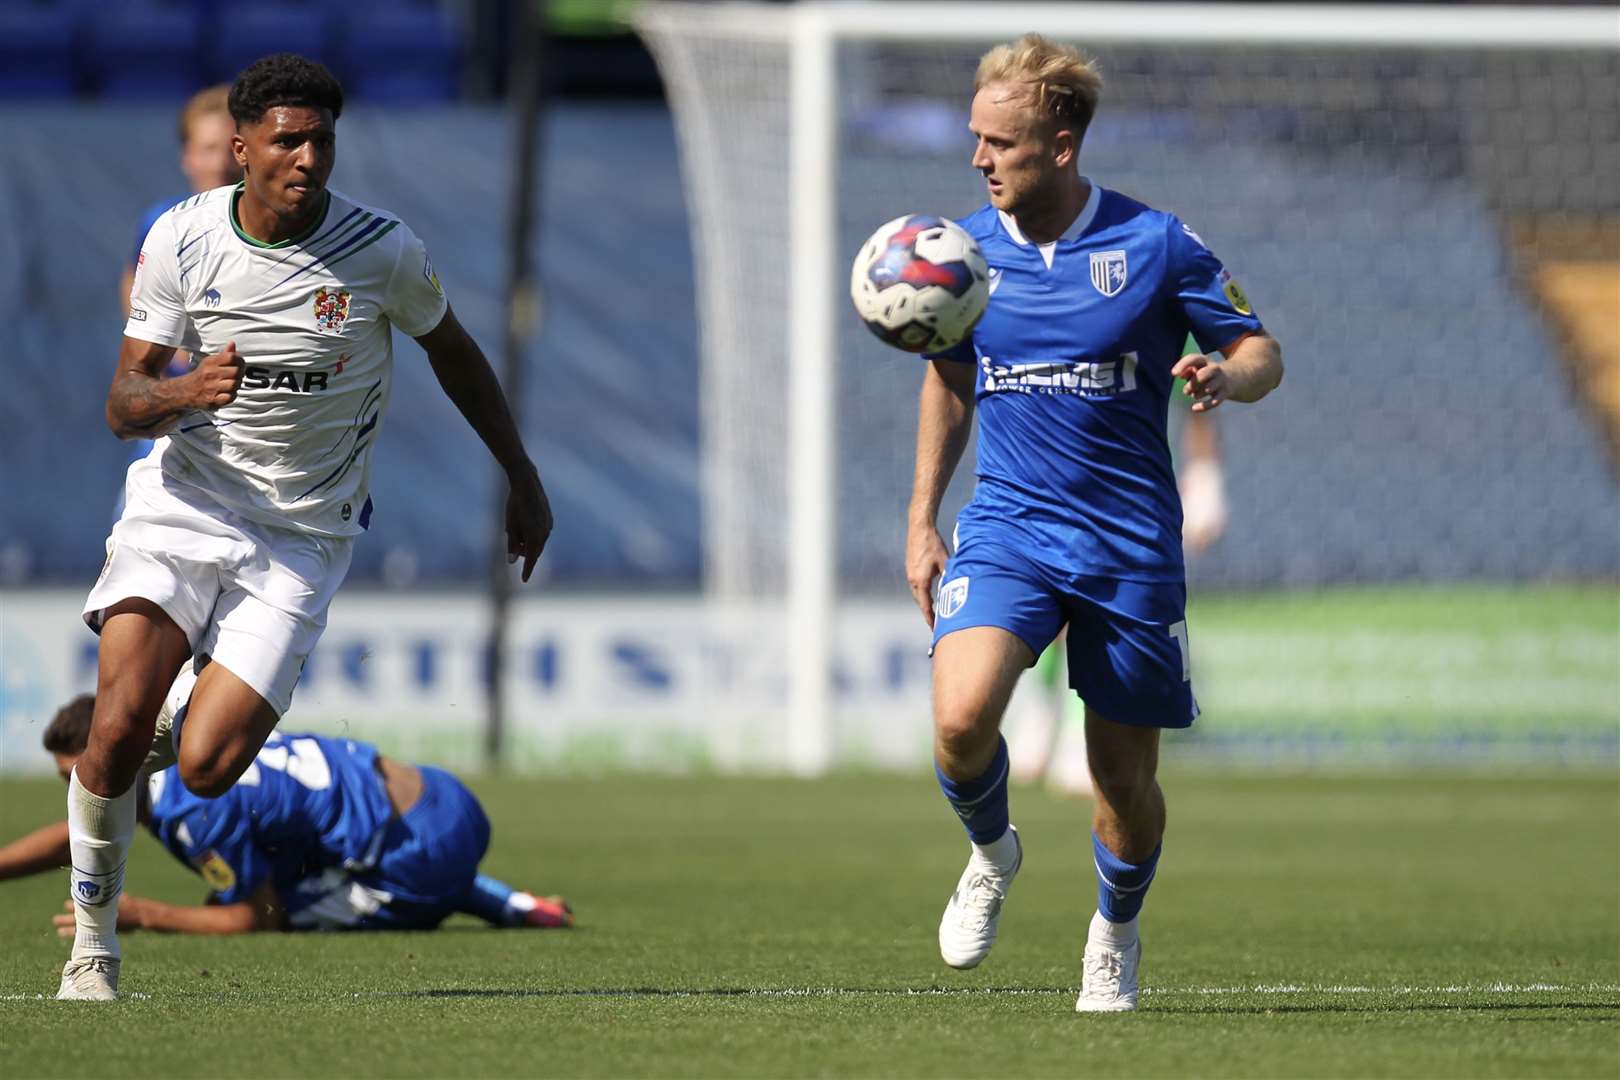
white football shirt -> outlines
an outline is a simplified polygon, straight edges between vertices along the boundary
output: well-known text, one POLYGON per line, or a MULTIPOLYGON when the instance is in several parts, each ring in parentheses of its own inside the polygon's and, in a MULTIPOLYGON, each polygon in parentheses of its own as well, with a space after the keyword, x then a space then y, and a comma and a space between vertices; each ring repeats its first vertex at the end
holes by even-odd
POLYGON ((234 341, 246 365, 237 399, 218 410, 187 412, 159 444, 157 457, 166 475, 200 488, 233 511, 267 523, 333 537, 358 534, 368 525, 370 460, 391 389, 393 326, 414 337, 436 328, 448 306, 421 241, 396 217, 329 190, 324 214, 304 235, 266 246, 243 232, 236 219, 237 184, 196 195, 159 216, 144 241, 135 275, 125 336, 207 355, 234 341))

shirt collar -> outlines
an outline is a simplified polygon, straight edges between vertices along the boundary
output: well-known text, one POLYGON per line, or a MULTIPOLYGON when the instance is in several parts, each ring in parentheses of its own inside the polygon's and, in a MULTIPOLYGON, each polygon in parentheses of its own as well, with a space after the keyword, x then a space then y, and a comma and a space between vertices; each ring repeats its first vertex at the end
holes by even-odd
MULTIPOLYGON (((1089 195, 1079 214, 1054 243, 1078 238, 1089 226, 1095 218, 1100 204, 1101 188, 1088 177, 1081 177, 1089 185, 1089 195)), ((1031 246, 1031 242, 1024 235, 1019 228, 1013 216, 1004 211, 997 210, 1003 229, 1015 243, 1021 246, 1031 246)))

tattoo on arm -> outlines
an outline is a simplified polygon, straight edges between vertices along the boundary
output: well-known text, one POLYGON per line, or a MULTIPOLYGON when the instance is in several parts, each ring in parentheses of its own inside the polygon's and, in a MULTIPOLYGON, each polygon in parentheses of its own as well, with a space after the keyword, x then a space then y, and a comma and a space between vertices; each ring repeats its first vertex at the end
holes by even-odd
POLYGON ((190 407, 185 385, 176 380, 162 379, 161 373, 174 353, 175 349, 126 338, 120 352, 118 368, 107 396, 106 415, 110 429, 121 438, 141 438, 190 407))

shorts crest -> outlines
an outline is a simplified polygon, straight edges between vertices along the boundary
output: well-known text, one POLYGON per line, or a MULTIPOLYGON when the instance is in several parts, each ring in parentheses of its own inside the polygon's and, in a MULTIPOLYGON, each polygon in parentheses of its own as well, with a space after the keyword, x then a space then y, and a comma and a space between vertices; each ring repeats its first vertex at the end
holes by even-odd
POLYGON ((967 599, 970 582, 970 578, 965 576, 953 579, 940 587, 937 609, 937 618, 950 618, 962 609, 967 599))

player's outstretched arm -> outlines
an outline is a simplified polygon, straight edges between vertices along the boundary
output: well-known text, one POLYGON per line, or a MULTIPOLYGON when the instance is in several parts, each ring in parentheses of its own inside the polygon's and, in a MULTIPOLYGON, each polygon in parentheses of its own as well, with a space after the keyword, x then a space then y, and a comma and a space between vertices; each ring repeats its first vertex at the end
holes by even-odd
POLYGON ((527 582, 553 528, 552 513, 537 470, 525 451, 502 388, 479 347, 459 323, 449 307, 435 329, 416 339, 426 351, 438 382, 506 472, 510 486, 506 516, 509 561, 523 560, 522 579, 527 582))
POLYGON ((971 426, 977 372, 974 365, 948 360, 930 361, 920 395, 914 488, 909 508, 906 550, 906 575, 911 592, 930 628, 934 623, 933 586, 945 567, 949 555, 936 525, 941 500, 966 445, 971 426))
POLYGON ((241 382, 245 363, 232 341, 220 353, 203 357, 189 374, 170 379, 163 378, 163 372, 177 349, 125 336, 121 348, 117 368, 106 403, 106 419, 111 430, 122 439, 149 438, 162 433, 162 427, 189 410, 214 410, 233 401, 241 382))
POLYGON ((1222 350, 1225 360, 1218 363, 1203 354, 1190 354, 1181 358, 1172 369, 1172 377, 1186 379, 1182 392, 1193 397, 1192 412, 1208 412, 1227 400, 1249 403, 1259 401, 1280 384, 1284 371, 1280 344, 1264 331, 1247 335, 1222 350))
POLYGON ((44 826, 15 841, 0 848, 0 881, 24 877, 68 866, 70 859, 68 823, 64 820, 44 826))
MULTIPOLYGON (((286 921, 279 897, 270 883, 266 882, 247 900, 227 904, 193 905, 173 905, 124 893, 120 898, 118 929, 120 933, 140 929, 166 932, 215 935, 227 935, 287 929, 286 921)), ((65 914, 56 915, 53 920, 59 936, 71 938, 75 933, 75 922, 71 902, 67 902, 65 914)))

